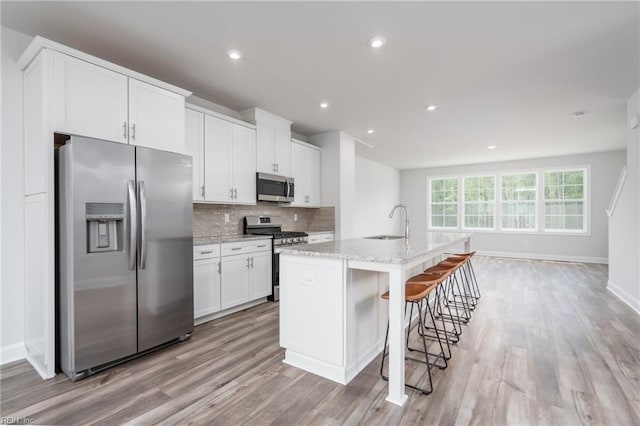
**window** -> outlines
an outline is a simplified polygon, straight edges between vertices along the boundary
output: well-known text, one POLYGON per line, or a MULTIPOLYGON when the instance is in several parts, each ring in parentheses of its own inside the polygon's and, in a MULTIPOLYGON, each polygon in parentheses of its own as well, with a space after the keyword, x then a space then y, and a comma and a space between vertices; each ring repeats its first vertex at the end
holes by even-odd
POLYGON ((492 176, 483 176, 481 177, 465 177, 463 180, 463 204, 464 218, 463 227, 469 229, 494 229, 495 189, 495 178, 492 176))
POLYGON ((458 228, 457 220, 458 210, 458 178, 431 179, 431 228, 458 228))
POLYGON ((545 231, 586 231, 584 209, 586 197, 585 196, 585 169, 579 170, 553 171, 544 172, 544 217, 545 231))
POLYGON ((522 174, 501 175, 501 229, 506 230, 536 230, 536 224, 537 177, 537 173, 526 173, 522 174))

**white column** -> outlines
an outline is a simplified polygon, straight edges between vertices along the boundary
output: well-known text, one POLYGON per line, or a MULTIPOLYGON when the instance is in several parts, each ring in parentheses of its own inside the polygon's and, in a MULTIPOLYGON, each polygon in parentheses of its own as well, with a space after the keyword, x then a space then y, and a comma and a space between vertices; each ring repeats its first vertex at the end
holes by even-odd
POLYGON ((389 288, 390 295, 389 304, 389 383, 388 396, 386 400, 399 406, 403 406, 408 397, 405 393, 405 351, 404 328, 405 317, 404 312, 405 288, 405 273, 402 265, 394 265, 394 269, 389 274, 389 288))

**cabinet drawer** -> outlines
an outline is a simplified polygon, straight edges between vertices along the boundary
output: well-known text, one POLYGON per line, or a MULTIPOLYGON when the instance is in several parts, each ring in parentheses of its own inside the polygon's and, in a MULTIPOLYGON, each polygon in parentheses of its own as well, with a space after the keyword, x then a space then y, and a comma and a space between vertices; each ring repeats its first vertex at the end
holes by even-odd
POLYGON ((316 235, 309 235, 308 238, 308 243, 311 244, 318 243, 322 242, 322 236, 318 234, 314 234, 316 235))
POLYGON ((220 244, 213 244, 209 245, 203 245, 194 247, 194 252, 193 257, 194 261, 204 259, 215 258, 220 256, 220 244))
POLYGON ((327 234, 323 234, 322 233, 321 238, 323 242, 333 241, 334 239, 334 234, 332 233, 328 233, 327 234))
POLYGON ((263 251, 271 251, 271 245, 272 243, 270 239, 266 239, 262 240, 257 240, 253 241, 241 242, 225 243, 221 245, 221 255, 226 256, 249 253, 263 251))

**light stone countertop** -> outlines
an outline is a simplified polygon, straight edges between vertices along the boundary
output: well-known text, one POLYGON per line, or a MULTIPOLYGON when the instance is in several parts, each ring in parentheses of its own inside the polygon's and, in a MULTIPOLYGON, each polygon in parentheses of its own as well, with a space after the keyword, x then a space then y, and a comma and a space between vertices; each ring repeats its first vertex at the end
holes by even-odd
POLYGON ((360 238, 320 243, 309 245, 304 244, 280 248, 276 248, 275 252, 285 254, 328 258, 392 264, 405 264, 431 253, 436 254, 441 252, 443 248, 452 247, 463 243, 473 235, 466 233, 440 232, 427 232, 419 235, 412 236, 407 244, 404 238, 392 240, 383 240, 360 238))
POLYGON ((333 230, 328 230, 324 231, 304 231, 309 235, 326 234, 330 233, 335 234, 335 231, 333 230))
POLYGON ((272 237, 268 235, 235 235, 233 236, 220 236, 198 237, 193 237, 193 245, 196 246, 214 244, 226 243, 247 241, 260 240, 270 240, 272 237))

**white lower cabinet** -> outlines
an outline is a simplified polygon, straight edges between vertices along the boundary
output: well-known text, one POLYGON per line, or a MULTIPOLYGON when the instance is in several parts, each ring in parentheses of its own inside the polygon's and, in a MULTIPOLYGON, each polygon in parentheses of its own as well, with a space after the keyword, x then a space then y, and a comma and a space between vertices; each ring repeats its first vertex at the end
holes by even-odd
POLYGON ((308 236, 308 243, 310 244, 333 241, 334 239, 334 233, 321 233, 317 234, 312 234, 308 236))
POLYGON ((220 288, 221 279, 220 274, 220 248, 218 243, 214 245, 199 246, 194 249, 194 272, 193 276, 194 288, 194 318, 198 318, 221 311, 220 288))
POLYGON ((249 301, 249 270, 250 266, 249 255, 235 255, 231 256, 223 257, 221 261, 221 275, 222 279, 221 292, 221 306, 223 310, 249 301))
POLYGON ((272 258, 270 250, 269 252, 264 252, 254 253, 251 255, 250 264, 249 295, 250 299, 255 299, 267 296, 271 294, 272 280, 272 258))
POLYGON ((271 241, 265 239, 243 242, 234 242, 201 246, 194 247, 194 317, 199 323, 233 312, 233 308, 251 302, 256 301, 271 294, 272 264, 271 241))

